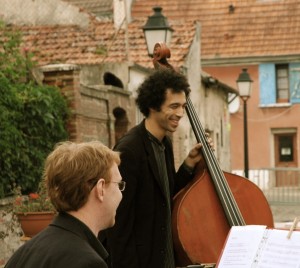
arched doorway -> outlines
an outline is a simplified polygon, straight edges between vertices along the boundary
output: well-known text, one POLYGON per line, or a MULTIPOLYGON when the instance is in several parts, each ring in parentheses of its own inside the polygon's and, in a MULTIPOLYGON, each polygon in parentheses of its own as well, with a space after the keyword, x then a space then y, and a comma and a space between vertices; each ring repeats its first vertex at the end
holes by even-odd
POLYGON ((117 107, 113 109, 113 114, 115 118, 115 140, 116 144, 117 142, 128 130, 129 121, 127 115, 126 111, 122 108, 121 107, 117 107))

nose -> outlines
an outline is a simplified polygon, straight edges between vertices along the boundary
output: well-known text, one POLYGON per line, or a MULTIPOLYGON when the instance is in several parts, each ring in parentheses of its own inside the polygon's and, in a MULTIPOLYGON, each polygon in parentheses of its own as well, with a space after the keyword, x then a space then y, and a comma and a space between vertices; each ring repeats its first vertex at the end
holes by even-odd
POLYGON ((185 110, 185 108, 183 107, 178 107, 178 109, 176 109, 176 116, 181 117, 183 117, 185 110))

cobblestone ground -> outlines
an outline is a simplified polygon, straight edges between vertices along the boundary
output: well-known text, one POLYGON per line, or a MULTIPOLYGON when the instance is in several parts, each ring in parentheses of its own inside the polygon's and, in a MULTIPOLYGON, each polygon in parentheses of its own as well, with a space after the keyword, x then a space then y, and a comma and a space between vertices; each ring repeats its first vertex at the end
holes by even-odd
MULTIPOLYGON (((300 217, 300 203, 299 205, 287 206, 271 206, 271 209, 273 213, 274 221, 274 222, 279 224, 289 222, 293 222, 296 217, 300 217)), ((300 223, 298 226, 299 227, 300 223)))

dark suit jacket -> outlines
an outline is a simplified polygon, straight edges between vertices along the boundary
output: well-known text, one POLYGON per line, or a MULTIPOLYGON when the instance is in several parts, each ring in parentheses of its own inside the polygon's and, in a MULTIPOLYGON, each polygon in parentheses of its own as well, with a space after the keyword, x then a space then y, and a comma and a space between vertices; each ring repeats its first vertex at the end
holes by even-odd
MULTIPOLYGON (((116 223, 114 227, 106 232, 108 243, 108 248, 112 261, 112 268, 163 268, 163 256, 165 252, 166 230, 168 210, 166 197, 160 181, 155 156, 143 121, 142 123, 129 131, 118 143, 114 149, 121 152, 121 164, 119 167, 123 180, 126 181, 126 188, 123 194, 123 198, 117 210, 116 223)), ((166 163, 168 174, 171 199, 175 193, 186 185, 192 176, 181 166, 176 175, 174 164, 174 159, 171 141, 167 137, 163 140, 165 147, 166 163)))
POLYGON ((108 257, 108 254, 100 242, 85 224, 68 214, 61 213, 56 218, 51 225, 20 247, 10 259, 5 267, 8 268, 33 268, 35 267, 44 268, 107 268, 107 263, 103 260, 108 257))

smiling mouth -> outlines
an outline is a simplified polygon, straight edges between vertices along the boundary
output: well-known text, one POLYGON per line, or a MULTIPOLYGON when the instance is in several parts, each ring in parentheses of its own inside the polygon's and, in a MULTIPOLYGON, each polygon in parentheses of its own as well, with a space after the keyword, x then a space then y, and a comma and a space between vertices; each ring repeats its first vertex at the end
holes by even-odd
POLYGON ((178 126, 179 122, 179 120, 171 120, 172 125, 178 126))

